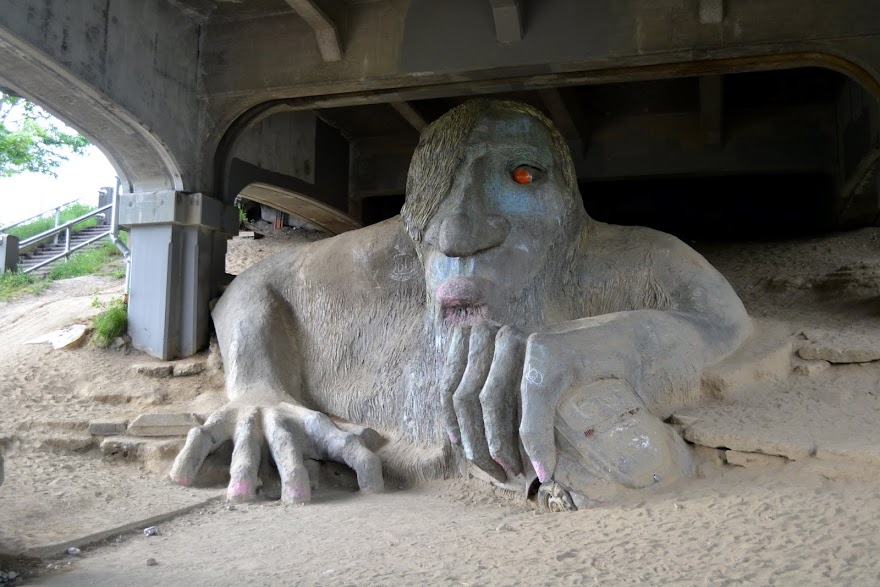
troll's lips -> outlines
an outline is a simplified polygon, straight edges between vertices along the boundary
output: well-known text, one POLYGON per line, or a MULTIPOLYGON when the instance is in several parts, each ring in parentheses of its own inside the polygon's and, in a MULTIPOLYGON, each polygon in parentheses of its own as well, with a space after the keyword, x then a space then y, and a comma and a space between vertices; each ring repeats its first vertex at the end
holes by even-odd
POLYGON ((482 290, 474 279, 465 277, 452 277, 442 282, 435 292, 435 299, 444 308, 464 307, 481 305, 484 294, 482 290))

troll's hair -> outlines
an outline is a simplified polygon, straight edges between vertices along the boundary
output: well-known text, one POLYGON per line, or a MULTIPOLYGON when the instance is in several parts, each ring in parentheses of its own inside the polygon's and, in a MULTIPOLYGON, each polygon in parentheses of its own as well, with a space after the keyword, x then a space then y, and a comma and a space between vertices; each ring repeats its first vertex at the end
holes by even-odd
POLYGON ((401 213, 407 232, 416 243, 422 239, 425 228, 452 186, 454 175, 464 159, 464 143, 481 116, 489 112, 508 112, 530 116, 541 122, 550 133, 554 158, 561 167, 571 210, 578 196, 575 171, 568 146, 563 136, 548 117, 532 106, 519 102, 482 99, 477 99, 465 103, 449 111, 426 128, 423 132, 410 164, 406 187, 406 200, 401 213))

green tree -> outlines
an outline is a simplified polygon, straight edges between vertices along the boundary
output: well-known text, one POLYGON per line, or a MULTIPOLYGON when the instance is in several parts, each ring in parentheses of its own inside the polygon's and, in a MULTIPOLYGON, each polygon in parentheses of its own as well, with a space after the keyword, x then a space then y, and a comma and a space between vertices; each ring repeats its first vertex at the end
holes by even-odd
POLYGON ((19 96, 0 90, 0 177, 6 177, 25 172, 32 172, 56 176, 55 169, 72 154, 82 154, 89 143, 87 139, 75 132, 67 132, 67 128, 51 115, 35 104, 19 96))

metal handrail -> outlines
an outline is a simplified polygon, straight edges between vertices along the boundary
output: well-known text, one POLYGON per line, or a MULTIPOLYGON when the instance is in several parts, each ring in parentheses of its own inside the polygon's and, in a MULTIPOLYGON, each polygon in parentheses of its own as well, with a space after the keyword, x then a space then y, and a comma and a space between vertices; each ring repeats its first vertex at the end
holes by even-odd
POLYGON ((0 233, 7 233, 9 229, 10 229, 33 220, 40 218, 46 215, 50 212, 56 212, 57 217, 57 212, 66 207, 76 203, 80 202, 82 198, 78 198, 68 202, 43 211, 37 214, 11 224, 0 227, 0 233))
POLYGON ((97 215, 101 215, 106 211, 112 208, 113 203, 100 207, 93 211, 53 228, 24 240, 19 242, 19 248, 22 249, 28 246, 64 232, 69 246, 69 230, 72 226, 97 215))
POLYGON ((65 250, 62 252, 50 258, 40 262, 23 270, 22 273, 28 273, 45 266, 64 257, 67 257, 74 252, 110 235, 112 231, 109 228, 108 230, 97 235, 73 247, 70 247, 69 231, 67 234, 66 232, 65 250))

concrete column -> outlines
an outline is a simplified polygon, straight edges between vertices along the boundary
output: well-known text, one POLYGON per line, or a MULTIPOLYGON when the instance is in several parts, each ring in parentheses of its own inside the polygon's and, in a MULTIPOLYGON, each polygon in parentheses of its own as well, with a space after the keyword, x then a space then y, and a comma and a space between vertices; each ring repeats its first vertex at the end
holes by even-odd
MULTIPOLYGON (((103 187, 105 188, 100 188, 99 193, 98 206, 99 208, 113 203, 114 193, 114 188, 110 187, 103 187)), ((111 213, 106 213, 103 220, 100 224, 109 226, 111 218, 111 213)))
POLYGON ((0 273, 7 271, 17 271, 19 259, 19 239, 16 235, 0 234, 0 259, 3 263, 3 269, 0 273))
POLYGON ((238 217, 235 209, 203 194, 189 194, 172 190, 146 193, 124 194, 120 197, 119 224, 129 229, 129 246, 131 250, 131 277, 128 304, 128 328, 133 346, 163 360, 169 360, 188 356, 207 346, 210 327, 209 301, 218 294, 218 287, 225 275, 226 238, 238 232, 238 217))

